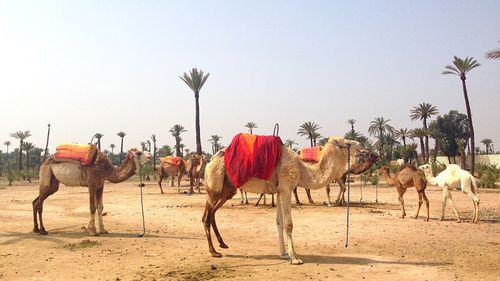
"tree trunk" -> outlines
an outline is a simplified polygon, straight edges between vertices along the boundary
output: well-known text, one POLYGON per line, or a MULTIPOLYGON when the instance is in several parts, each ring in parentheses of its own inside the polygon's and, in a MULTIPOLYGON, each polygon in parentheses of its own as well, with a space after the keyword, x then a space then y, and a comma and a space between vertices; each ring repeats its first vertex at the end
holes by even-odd
POLYGON ((157 148, 156 146, 156 142, 154 142, 153 145, 153 169, 156 169, 156 152, 157 148))
POLYGON ((18 165, 19 170, 22 170, 23 169, 22 162, 22 150, 23 140, 20 140, 19 155, 19 167, 18 165))
POLYGON ((48 154, 48 148, 50 133, 50 124, 48 124, 48 127, 47 136, 45 149, 42 163, 45 162, 46 159, 48 154))
POLYGON ((469 101, 467 91, 465 80, 465 74, 462 78, 461 76, 462 82, 463 90, 466 106, 468 118, 470 136, 471 144, 470 142, 471 158, 471 174, 474 175, 475 157, 475 144, 474 133, 472 117, 469 101))
POLYGON ((439 140, 435 139, 435 145, 433 158, 433 162, 436 162, 437 161, 438 149, 438 141, 439 140))
POLYGON ((418 138, 420 139, 421 152, 421 156, 423 163, 426 163, 425 148, 424 144, 424 140, 423 137, 418 138))
MULTIPOLYGON (((425 163, 428 163, 429 161, 429 138, 427 134, 425 137, 425 163)), ((427 127, 427 123, 425 118, 424 117, 423 123, 426 134, 428 129, 427 127)))
POLYGON ((196 136, 196 145, 197 153, 198 155, 202 155, 202 150, 200 133, 200 120, 199 97, 199 93, 197 92, 195 92, 195 100, 196 112, 195 116, 196 136))
POLYGON ((121 142, 120 155, 120 165, 122 164, 123 156, 123 138, 121 138, 121 142))

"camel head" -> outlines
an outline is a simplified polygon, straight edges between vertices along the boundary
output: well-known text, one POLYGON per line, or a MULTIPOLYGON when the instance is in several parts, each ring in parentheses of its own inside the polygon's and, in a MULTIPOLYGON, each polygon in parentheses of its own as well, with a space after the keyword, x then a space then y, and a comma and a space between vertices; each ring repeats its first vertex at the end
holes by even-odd
POLYGON ((352 173, 361 173, 365 171, 371 167, 374 163, 378 161, 379 157, 378 155, 363 147, 359 142, 352 140, 347 140, 343 138, 339 137, 331 137, 328 142, 330 142, 334 145, 340 147, 344 152, 347 156, 347 150, 348 144, 350 149, 350 171, 348 168, 347 162, 346 164, 345 172, 349 171, 352 173))
POLYGON ((431 164, 425 164, 418 167, 418 168, 423 171, 425 175, 433 176, 431 175, 433 175, 432 168, 431 164))
POLYGON ((139 150, 135 148, 131 148, 133 149, 128 150, 127 155, 127 159, 133 159, 136 166, 137 167, 141 166, 151 161, 152 157, 150 153, 147 151, 139 151, 139 150))

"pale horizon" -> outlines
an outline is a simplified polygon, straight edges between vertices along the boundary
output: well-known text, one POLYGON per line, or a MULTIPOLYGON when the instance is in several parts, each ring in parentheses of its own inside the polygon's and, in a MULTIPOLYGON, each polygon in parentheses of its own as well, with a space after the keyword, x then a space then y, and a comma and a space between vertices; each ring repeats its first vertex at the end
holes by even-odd
POLYGON ((195 151, 194 95, 179 77, 195 67, 211 74, 200 93, 201 135, 203 150, 211 153, 210 135, 220 135, 222 145, 228 145, 234 135, 248 130, 243 126, 248 122, 258 123, 255 134, 272 135, 275 122, 279 123, 281 140, 294 139, 302 148, 310 142, 296 133, 300 125, 308 120, 320 124, 322 136, 344 135, 350 128, 347 119, 356 119, 355 129, 371 139, 367 129, 373 118, 383 116, 396 129, 422 127, 422 121, 410 121, 410 109, 424 101, 436 106, 441 116, 454 109, 466 114, 460 78, 441 74, 445 66, 452 64, 453 56, 474 58, 482 65, 467 74, 467 84, 474 125, 476 145, 483 150, 482 139, 491 138, 497 150, 500 146, 500 128, 495 121, 498 117, 497 107, 500 103, 500 60, 486 59, 486 52, 500 48, 500 1, 355 1, 351 2, 315 1, 314 5, 300 1, 229 1, 149 2, 122 1, 116 2, 84 1, 59 2, 3 1, 0 5, 0 95, 3 106, 0 131, 1 150, 5 152, 4 141, 11 140, 13 151, 19 144, 9 133, 29 130, 32 136, 26 140, 41 148, 45 147, 47 124, 51 124, 50 152, 54 151, 57 144, 69 142, 88 143, 95 133, 103 133, 102 150, 114 143, 119 152, 120 140, 116 133, 125 131, 124 150, 135 147, 156 133, 158 147, 176 143, 168 130, 176 123, 184 126, 183 142, 191 151, 195 151))

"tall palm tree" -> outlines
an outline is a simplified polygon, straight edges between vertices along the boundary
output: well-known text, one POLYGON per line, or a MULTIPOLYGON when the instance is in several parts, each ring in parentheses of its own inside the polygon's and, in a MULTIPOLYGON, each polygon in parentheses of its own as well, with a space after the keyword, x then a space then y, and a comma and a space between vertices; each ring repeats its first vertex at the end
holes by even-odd
POLYGON ((435 120, 430 122, 429 127, 428 133, 431 138, 433 138, 435 143, 433 157, 433 162, 435 162, 437 158, 438 152, 439 149, 442 144, 444 136, 444 134, 438 129, 437 124, 437 120, 436 122, 435 120))
MULTIPOLYGON (((409 111, 411 112, 410 117, 412 121, 417 120, 419 119, 423 121, 423 128, 428 131, 427 120, 429 118, 433 116, 431 115, 437 115, 438 111, 436 107, 428 103, 423 102, 417 106, 413 107, 414 108, 409 111)), ((425 158, 425 162, 428 162, 429 158, 429 138, 427 134, 425 137, 425 151, 426 153, 425 158)))
POLYGON ((196 134, 196 138, 197 154, 202 156, 202 150, 200 132, 200 120, 199 97, 199 93, 209 76, 209 72, 205 75, 203 71, 196 68, 193 68, 188 75, 185 71, 183 75, 179 78, 186 83, 190 88, 193 92, 195 97, 195 118, 196 134))
POLYGON ((157 148, 156 143, 157 141, 156 136, 157 135, 153 134, 150 136, 153 143, 153 167, 156 167, 156 158, 157 148))
POLYGON ((50 129, 51 125, 49 122, 48 126, 46 142, 46 144, 44 152, 43 161, 41 162, 45 162, 46 159, 48 155, 48 148, 50 133, 50 129))
POLYGON ((318 132, 317 131, 322 128, 317 124, 314 122, 306 122, 301 125, 300 125, 299 129, 297 133, 300 136, 305 136, 307 137, 305 138, 310 140, 310 145, 312 148, 315 144, 316 140, 316 138, 320 136, 318 132))
POLYGON ((498 49, 487 53, 487 57, 490 59, 500 59, 500 49, 498 49))
POLYGON ((401 138, 403 143, 403 146, 406 146, 406 137, 407 139, 410 135, 410 130, 409 132, 408 128, 400 128, 400 129, 395 131, 395 135, 399 138, 401 138))
POLYGON ((19 170, 21 170, 23 169, 22 160, 22 155, 23 143, 25 139, 31 136, 30 131, 17 131, 19 132, 11 133, 10 136, 12 137, 19 140, 20 141, 19 150, 19 170))
POLYGON ((211 135, 211 139, 210 137, 209 142, 211 142, 212 146, 212 154, 214 154, 220 149, 220 145, 219 142, 221 138, 220 136, 216 135, 211 135))
POLYGON ((356 131, 354 129, 354 125, 356 121, 355 119, 349 119, 348 118, 347 123, 350 124, 351 128, 351 132, 352 132, 356 131))
POLYGON ((101 139, 103 136, 104 135, 100 133, 96 133, 94 136, 97 140, 97 146, 100 151, 101 149, 101 139))
POLYGON ((245 127, 249 129, 249 133, 252 134, 253 134, 253 129, 258 128, 258 125, 256 123, 252 122, 247 122, 245 125, 245 127))
POLYGON ((164 157, 169 156, 173 154, 172 152, 172 148, 168 145, 163 145, 158 151, 158 155, 162 157, 164 157))
POLYGON ((463 59, 454 56, 453 65, 449 65, 445 66, 446 70, 441 73, 444 74, 451 74, 459 76, 462 82, 463 93, 465 101, 467 112, 469 127, 470 138, 471 156, 471 174, 474 174, 475 158, 475 141, 473 125, 472 116, 467 90, 466 83, 466 74, 471 70, 481 65, 471 57, 467 57, 463 59))
POLYGON ((422 162, 425 162, 425 152, 424 139, 427 134, 427 132, 425 129, 421 128, 415 128, 410 131, 410 134, 412 138, 418 138, 420 141, 421 152, 421 156, 422 162))
POLYGON ((123 156, 123 140, 126 135, 126 133, 122 131, 118 132, 117 135, 121 138, 120 153, 120 158, 119 156, 120 161, 120 165, 122 164, 123 156))
POLYGON ((481 143, 485 145, 486 153, 487 154, 491 151, 490 147, 492 143, 492 140, 488 138, 484 138, 486 139, 481 140, 481 143))
POLYGON ((32 151, 35 147, 32 143, 28 142, 24 142, 23 144, 23 148, 26 153, 26 168, 29 169, 30 169, 30 151, 32 151))
POLYGON ((172 134, 171 135, 175 138, 176 146, 175 144, 176 152, 176 156, 181 157, 182 157, 182 153, 180 145, 181 143, 182 138, 180 137, 181 133, 186 132, 187 132, 182 125, 176 124, 168 131, 172 134))
POLYGON ((368 129, 369 134, 377 137, 378 139, 378 147, 380 155, 382 155, 384 143, 383 144, 383 139, 384 133, 392 133, 394 132, 394 128, 390 125, 389 124, 390 119, 386 119, 383 117, 376 117, 372 122, 371 120, 370 125, 368 129))
POLYGON ((114 146, 116 145, 112 143, 111 145, 110 143, 111 153, 112 154, 114 154, 114 150, 116 146, 114 146))
POLYGON ((293 146, 299 144, 297 143, 293 140, 292 139, 288 139, 286 140, 285 141, 285 145, 289 148, 293 150, 293 146))
POLYGON ((9 147, 11 144, 11 142, 9 141, 5 141, 4 144, 5 145, 7 149, 6 150, 7 154, 9 154, 9 147))

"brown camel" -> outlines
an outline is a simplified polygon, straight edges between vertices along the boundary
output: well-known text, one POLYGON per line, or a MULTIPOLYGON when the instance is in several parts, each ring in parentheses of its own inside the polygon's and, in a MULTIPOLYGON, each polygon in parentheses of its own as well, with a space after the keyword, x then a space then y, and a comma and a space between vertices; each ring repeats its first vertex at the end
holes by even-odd
MULTIPOLYGON (((322 188, 335 178, 339 178, 343 175, 347 161, 347 145, 349 141, 342 138, 330 138, 325 146, 320 160, 315 164, 310 165, 303 162, 295 152, 282 144, 281 154, 276 167, 267 181, 256 178, 251 178, 239 188, 245 191, 256 193, 277 193, 277 212, 276 221, 278 232, 279 249, 282 257, 290 260, 292 264, 301 264, 302 260, 298 258, 294 248, 292 237, 293 225, 291 215, 291 196, 293 189, 297 186, 307 186, 312 189, 322 188), (287 251, 285 251, 283 230, 285 230, 287 238, 287 251)), ((223 256, 215 250, 211 237, 212 228, 221 248, 228 248, 221 237, 216 224, 215 213, 226 201, 234 196, 237 191, 227 174, 224 159, 224 151, 218 151, 207 166, 205 188, 207 192, 207 199, 205 211, 202 219, 204 226, 210 253, 214 258, 223 256)), ((358 143, 352 143, 351 151, 361 151, 358 143)))
POLYGON ((170 185, 172 188, 174 185, 174 177, 177 177, 177 186, 178 188, 177 193, 180 194, 180 184, 183 174, 187 174, 186 165, 185 161, 181 157, 179 162, 176 165, 167 159, 168 157, 160 158, 160 163, 157 169, 159 175, 159 179, 158 184, 160 188, 162 194, 164 193, 162 189, 162 185, 161 184, 164 177, 170 176, 171 180, 170 185))
POLYGON ((146 151, 142 152, 134 148, 127 152, 124 163, 118 167, 112 165, 110 160, 101 151, 96 151, 95 160, 90 164, 85 166, 73 161, 66 163, 50 158, 41 165, 39 173, 40 177, 39 196, 32 201, 33 211, 34 227, 33 232, 47 235, 42 219, 43 205, 44 200, 59 189, 59 182, 67 186, 86 186, 89 190, 90 200, 89 204, 90 208, 90 221, 87 228, 90 235, 106 234, 107 232, 104 227, 102 218, 103 204, 102 200, 104 183, 107 180, 113 183, 119 183, 126 180, 135 174, 140 166, 151 160, 151 154, 146 151), (96 209, 100 231, 96 233, 95 218, 96 209), (40 228, 38 227, 37 215, 39 220, 40 228))
POLYGON ((189 178, 190 180, 190 194, 194 194, 194 185, 198 189, 198 193, 202 194, 201 193, 200 185, 201 179, 202 178, 204 177, 205 169, 207 162, 204 155, 191 155, 187 169, 189 178))
POLYGON ((425 193, 427 182, 424 173, 419 169, 411 165, 404 165, 394 177, 390 176, 389 168, 385 166, 380 169, 382 175, 387 184, 391 186, 395 186, 398 192, 399 196, 399 200, 402 209, 401 218, 403 218, 406 216, 403 196, 407 189, 414 186, 416 188, 419 198, 419 203, 417 211, 414 218, 417 219, 423 200, 425 200, 427 212, 427 218, 424 220, 429 221, 429 201, 425 193))
MULTIPOLYGON (((339 184, 340 189, 335 203, 338 205, 342 205, 346 202, 344 196, 346 189, 345 184, 347 180, 347 174, 353 174, 358 175, 368 170, 379 160, 379 156, 376 154, 368 151, 360 153, 355 157, 351 157, 351 165, 348 171, 346 165, 346 172, 339 178, 333 180, 339 184)), ((330 184, 326 184, 326 189, 328 201, 327 205, 330 207, 334 205, 331 203, 330 190, 330 184)), ((314 204, 312 197, 310 193, 310 189, 305 188, 308 199, 310 204, 314 204)), ((294 189, 294 193, 295 199, 297 205, 301 205, 297 193, 297 189, 294 189)))

